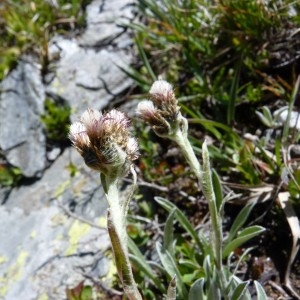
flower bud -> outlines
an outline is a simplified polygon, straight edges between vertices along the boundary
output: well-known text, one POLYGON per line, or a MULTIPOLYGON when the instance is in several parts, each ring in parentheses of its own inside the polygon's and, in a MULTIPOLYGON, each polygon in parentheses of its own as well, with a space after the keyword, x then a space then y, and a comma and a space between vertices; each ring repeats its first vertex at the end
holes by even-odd
POLYGON ((172 85, 167 82, 168 81, 162 80, 156 80, 152 85, 149 92, 151 100, 159 107, 165 102, 169 102, 171 98, 172 99, 175 99, 175 95, 174 94, 172 85))
POLYGON ((162 80, 156 80, 153 84, 149 92, 151 101, 147 100, 143 101, 138 105, 137 110, 137 114, 143 119, 150 124, 155 133, 160 136, 169 136, 173 134, 177 129, 181 120, 180 109, 176 100, 172 85, 166 81, 162 80))
POLYGON ((130 136, 129 127, 130 123, 129 120, 124 113, 114 109, 109 112, 104 114, 94 109, 89 109, 82 114, 79 122, 75 122, 70 126, 69 137, 75 147, 84 159, 86 164, 93 169, 106 174, 113 172, 114 174, 117 173, 124 175, 128 170, 133 161, 138 158, 138 148, 136 140, 130 136))

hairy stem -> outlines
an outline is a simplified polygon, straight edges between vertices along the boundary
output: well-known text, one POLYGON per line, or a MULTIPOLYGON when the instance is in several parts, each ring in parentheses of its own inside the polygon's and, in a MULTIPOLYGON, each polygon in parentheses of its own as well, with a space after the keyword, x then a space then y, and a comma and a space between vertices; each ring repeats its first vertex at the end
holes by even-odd
POLYGON ((118 178, 110 178, 106 175, 106 196, 109 204, 108 215, 108 230, 111 242, 119 277, 122 283, 124 291, 130 300, 142 300, 142 296, 138 290, 133 275, 128 253, 127 239, 126 224, 126 216, 124 216, 124 210, 120 202, 119 191, 117 186, 118 178))
POLYGON ((228 299, 226 295, 226 278, 224 274, 222 262, 222 243, 223 239, 222 224, 222 220, 220 212, 217 210, 216 199, 213 187, 212 180, 211 170, 208 151, 207 146, 205 141, 202 146, 203 164, 203 193, 208 203, 211 219, 212 226, 211 231, 212 231, 211 238, 211 243, 214 255, 215 264, 220 277, 221 289, 224 299, 228 299))
POLYGON ((192 170, 197 177, 200 188, 202 188, 202 175, 201 166, 196 156, 188 139, 187 132, 187 127, 188 127, 186 119, 182 117, 181 121, 182 125, 180 129, 176 130, 175 134, 170 137, 173 141, 175 141, 180 148, 180 149, 190 166, 192 170))

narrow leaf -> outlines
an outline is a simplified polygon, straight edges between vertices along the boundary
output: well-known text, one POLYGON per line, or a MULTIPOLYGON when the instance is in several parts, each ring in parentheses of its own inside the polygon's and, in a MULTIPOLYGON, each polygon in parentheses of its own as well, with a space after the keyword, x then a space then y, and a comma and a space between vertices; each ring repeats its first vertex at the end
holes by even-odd
POLYGON ((180 273, 178 269, 175 261, 168 251, 163 251, 162 246, 158 241, 156 244, 156 249, 158 253, 160 260, 166 271, 172 279, 176 274, 177 281, 177 285, 179 296, 181 299, 187 298, 188 294, 187 290, 184 284, 180 273))
POLYGON ((257 300, 267 300, 268 298, 262 286, 258 281, 254 281, 255 286, 257 294, 257 300))
POLYGON ((232 295, 231 300, 240 300, 245 299, 242 297, 244 297, 247 291, 247 286, 248 288, 249 282, 247 281, 240 283, 235 289, 232 295))
POLYGON ((147 277, 151 280, 152 280, 156 287, 163 293, 165 292, 165 288, 155 273, 151 268, 147 262, 145 258, 133 241, 128 236, 128 246, 130 250, 130 252, 134 255, 130 255, 130 260, 143 272, 144 272, 147 277))
POLYGON ((173 256, 174 251, 173 247, 174 237, 173 230, 173 226, 174 216, 176 212, 176 208, 173 208, 167 219, 164 230, 163 245, 163 249, 166 250, 173 256))
POLYGON ((155 81, 157 79, 154 73, 154 72, 151 67, 148 59, 146 54, 144 50, 144 46, 139 38, 136 38, 136 46, 137 44, 139 54, 142 61, 153 81, 155 81))
POLYGON ((221 293, 216 281, 215 280, 211 280, 211 283, 208 289, 207 298, 207 299, 211 300, 209 299, 214 299, 218 300, 222 299, 221 297, 221 293))
POLYGON ((189 295, 188 300, 206 300, 207 298, 204 293, 204 285, 205 281, 204 278, 199 278, 201 279, 196 280, 191 287, 190 292, 189 290, 189 295))
POLYGON ((174 276, 170 283, 168 287, 166 300, 176 300, 176 276, 174 276))
POLYGON ((296 291, 292 287, 290 280, 290 275, 291 267, 295 259, 299 249, 300 231, 299 219, 296 213, 290 200, 290 192, 282 192, 278 194, 277 202, 278 201, 286 216, 286 218, 290 228, 292 236, 292 246, 287 260, 285 264, 286 265, 284 277, 283 281, 284 284, 296 298, 300 298, 296 291))
POLYGON ((264 115, 268 120, 271 125, 273 123, 273 119, 272 114, 268 106, 263 106, 262 109, 262 111, 264 115))
POLYGON ((288 140, 288 135, 291 122, 290 123, 291 118, 292 110, 294 107, 295 102, 297 97, 300 83, 300 76, 298 76, 297 80, 292 93, 290 102, 288 108, 288 114, 286 120, 284 124, 282 138, 282 140, 285 144, 288 140))
POLYGON ((265 231, 265 228, 256 225, 247 228, 241 231, 236 239, 233 240, 224 247, 222 256, 224 260, 230 253, 236 249, 244 243, 248 241, 252 238, 260 234, 265 231))
POLYGON ((227 109, 227 124, 229 125, 234 121, 235 115, 235 107, 237 98, 238 86, 240 78, 241 65, 242 65, 241 61, 239 61, 235 69, 235 73, 233 78, 230 90, 229 101, 227 109))
POLYGON ((198 236, 194 228, 184 214, 178 209, 176 205, 166 199, 165 199, 161 197, 154 197, 155 201, 159 203, 161 206, 169 212, 170 212, 174 209, 176 209, 176 215, 175 215, 177 219, 183 228, 187 231, 194 240, 202 252, 203 252, 203 245, 202 245, 198 236))
POLYGON ((233 238, 237 235, 238 232, 242 227, 245 223, 247 219, 255 204, 256 203, 252 203, 252 204, 244 206, 235 219, 230 229, 230 231, 225 245, 230 242, 231 242, 233 238))
POLYGON ((105 193, 106 195, 108 191, 108 188, 106 180, 106 176, 102 173, 100 173, 100 179, 103 189, 105 193))
POLYGON ((210 261, 210 257, 211 256, 207 255, 204 260, 203 264, 203 268, 205 272, 206 286, 207 289, 211 284, 211 273, 213 272, 214 268, 214 266, 212 266, 210 261))

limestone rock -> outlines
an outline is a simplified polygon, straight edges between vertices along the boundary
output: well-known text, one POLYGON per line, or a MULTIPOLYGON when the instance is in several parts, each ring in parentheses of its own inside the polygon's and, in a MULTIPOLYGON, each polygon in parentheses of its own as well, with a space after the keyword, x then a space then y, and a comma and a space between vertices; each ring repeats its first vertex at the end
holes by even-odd
MULTIPOLYGON (((108 236, 100 230, 78 221, 74 221, 63 214, 59 208, 54 205, 50 207, 45 207, 37 211, 32 212, 27 216, 19 207, 8 211, 5 206, 0 207, 0 239, 3 241, 0 246, 0 257, 1 263, 0 276, 1 280, 0 287, 0 298, 9 300, 18 299, 24 299, 28 300, 41 299, 65 299, 66 295, 65 289, 73 287, 85 279, 83 273, 89 274, 93 265, 98 262, 95 258, 100 250, 106 250, 109 244, 108 236), (91 268, 79 269, 79 266, 90 266, 91 268), (4 228, 11 228, 14 230, 9 231, 4 228)), ((108 263, 105 259, 100 261, 104 270, 108 270, 108 263)))
POLYGON ((66 286, 73 287, 83 280, 82 269, 74 270, 80 266, 91 266, 84 271, 92 272, 92 264, 102 263, 102 276, 107 274, 103 271, 108 269, 108 261, 101 255, 97 256, 100 250, 108 248, 109 240, 106 230, 91 226, 83 220, 104 226, 107 206, 103 191, 100 185, 98 173, 92 171, 84 166, 82 159, 74 149, 66 149, 50 168, 46 170, 42 178, 29 187, 23 186, 12 190, 7 199, 5 205, 0 207, 0 239, 7 242, 0 243, 0 260, 4 261, 0 273, 1 283, 5 283, 6 288, 5 293, 0 289, 0 299, 18 299, 18 295, 22 294, 22 299, 36 299, 44 293, 51 299, 64 299, 66 286), (68 168, 71 162, 79 168, 73 177, 68 168))
POLYGON ((119 24, 126 24, 135 18, 133 1, 120 1, 116 0, 110 1, 97 0, 92 2, 87 8, 87 28, 84 33, 76 38, 68 39, 61 37, 56 37, 50 42, 49 53, 51 57, 60 57, 60 59, 52 64, 52 68, 54 72, 52 79, 47 88, 47 92, 62 98, 72 107, 74 113, 71 117, 73 122, 88 107, 93 107, 101 110, 107 106, 119 94, 131 86, 133 81, 119 68, 128 68, 133 58, 132 43, 132 38, 129 33, 119 24))
POLYGON ((94 107, 98 109, 102 109, 106 107, 113 98, 127 88, 132 84, 132 80, 125 75, 118 66, 128 66, 130 63, 130 58, 125 52, 110 52, 105 49, 96 52, 90 49, 85 49, 79 46, 76 40, 67 40, 58 38, 55 44, 60 50, 61 59, 56 65, 56 76, 47 88, 47 92, 58 95, 65 100, 71 106, 74 113, 71 117, 73 121, 88 107, 94 107))
POLYGON ((99 174, 87 168, 79 154, 72 148, 52 148, 56 151, 46 153, 46 139, 40 117, 44 112, 44 101, 46 96, 64 101, 72 108, 71 121, 76 120, 89 106, 104 110, 118 95, 130 87, 132 81, 118 66, 127 67, 133 58, 131 36, 120 24, 131 20, 134 16, 133 0, 93 0, 87 8, 87 29, 82 35, 72 39, 59 36, 52 39, 49 44, 50 66, 51 73, 42 79, 38 65, 31 60, 22 60, 14 71, 1 83, 0 108, 0 148, 6 158, 10 163, 19 167, 24 175, 31 178, 26 184, 11 189, 1 188, 0 225, 0 299, 10 300, 17 299, 27 300, 40 299, 54 299, 58 300, 66 298, 66 288, 72 288, 85 279, 84 275, 97 279, 108 274, 110 261, 104 257, 102 250, 106 250, 109 245, 109 239, 105 230, 99 229, 99 225, 106 226, 105 220, 107 204, 100 182, 99 174))
POLYGON ((129 39, 128 34, 125 34, 125 30, 124 25, 127 24, 134 19, 135 15, 134 1, 112 0, 108 1, 102 0, 95 0, 87 8, 87 28, 79 39, 80 44, 86 46, 94 47, 107 45, 118 44, 118 48, 120 49, 120 42, 123 46, 129 43, 124 43, 124 37, 132 45, 132 39, 129 39), (99 31, 99 25, 104 24, 100 27, 99 31))
POLYGON ((2 81, 1 86, 2 92, 0 95, 0 147, 4 153, 9 163, 21 169, 23 175, 27 177, 32 177, 41 176, 46 164, 45 136, 43 132, 43 128, 40 117, 44 110, 45 89, 41 77, 39 65, 34 62, 31 58, 21 60, 16 68, 2 81))

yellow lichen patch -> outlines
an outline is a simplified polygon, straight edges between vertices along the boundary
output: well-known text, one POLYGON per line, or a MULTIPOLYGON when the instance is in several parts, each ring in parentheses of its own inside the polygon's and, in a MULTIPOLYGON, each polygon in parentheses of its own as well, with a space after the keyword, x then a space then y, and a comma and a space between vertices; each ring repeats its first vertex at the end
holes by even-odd
POLYGON ((0 256, 0 264, 2 264, 6 262, 7 261, 7 257, 4 256, 0 256))
POLYGON ((107 224, 107 218, 103 216, 101 216, 98 221, 98 225, 104 228, 106 228, 107 224))
POLYGON ((30 238, 33 239, 37 236, 37 234, 36 230, 33 230, 30 235, 30 238))
POLYGON ((65 255, 70 255, 76 253, 78 247, 78 243, 83 236, 84 236, 90 231, 91 227, 91 226, 85 223, 80 222, 79 220, 75 220, 70 229, 68 233, 69 239, 69 246, 65 252, 65 255))
POLYGON ((116 276, 117 272, 116 266, 114 262, 113 261, 112 259, 110 262, 109 271, 106 277, 109 279, 112 279, 116 276))
POLYGON ((108 273, 101 279, 104 281, 108 283, 110 283, 114 281, 116 279, 117 275, 117 269, 115 265, 114 260, 111 258, 109 261, 109 268, 108 273))
POLYGON ((0 278, 0 297, 1 299, 4 298, 4 297, 6 294, 8 290, 7 282, 7 278, 1 277, 0 278))
POLYGON ((8 273, 11 275, 7 277, 10 278, 14 278, 15 280, 16 281, 21 278, 23 271, 23 267, 25 263, 26 259, 28 255, 28 252, 21 250, 17 259, 17 262, 9 268, 8 273))
POLYGON ((44 293, 40 295, 39 296, 37 300, 48 300, 49 299, 47 294, 45 293, 44 293))
POLYGON ((6 294, 9 287, 10 286, 21 278, 23 274, 23 268, 27 258, 28 254, 29 253, 23 250, 19 253, 18 259, 17 257, 16 263, 10 266, 7 271, 6 277, 0 279, 1 286, 0 289, 0 297, 4 297, 6 294))
POLYGON ((63 182, 56 188, 54 196, 56 199, 64 193, 66 189, 70 186, 70 180, 67 180, 63 182))

